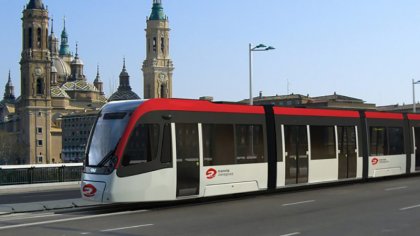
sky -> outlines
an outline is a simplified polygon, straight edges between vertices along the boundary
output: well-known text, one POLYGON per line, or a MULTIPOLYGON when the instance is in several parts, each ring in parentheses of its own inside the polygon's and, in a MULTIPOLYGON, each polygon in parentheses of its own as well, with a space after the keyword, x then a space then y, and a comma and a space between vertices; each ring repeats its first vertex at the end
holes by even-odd
MULTIPOLYGON (((329 95, 334 93, 362 99, 367 102, 382 105, 412 103, 412 79, 420 81, 420 1, 414 0, 243 0, 162 0, 165 13, 169 18, 171 31, 170 40, 170 54, 175 68, 173 78, 173 97, 197 99, 202 96, 213 96, 216 101, 237 101, 249 98, 249 78, 248 43, 274 46, 276 50, 253 53, 253 93, 256 97, 261 90, 264 96, 283 95, 289 93, 317 96, 329 95)), ((91 83, 95 78, 98 63, 106 97, 117 89, 124 56, 133 91, 143 98, 143 75, 141 69, 145 56, 145 38, 146 18, 151 12, 152 0, 42 0, 48 6, 50 17, 54 18, 54 31, 58 37, 63 27, 64 15, 71 49, 74 53, 77 41, 79 45, 79 55, 85 65, 84 73, 91 83)), ((22 34, 21 21, 23 6, 30 0, 0 0, 2 4, 0 11, 0 96, 3 92, 10 69, 16 95, 20 95, 20 55, 22 48, 22 34)), ((420 86, 416 86, 417 100, 420 100, 420 86)))

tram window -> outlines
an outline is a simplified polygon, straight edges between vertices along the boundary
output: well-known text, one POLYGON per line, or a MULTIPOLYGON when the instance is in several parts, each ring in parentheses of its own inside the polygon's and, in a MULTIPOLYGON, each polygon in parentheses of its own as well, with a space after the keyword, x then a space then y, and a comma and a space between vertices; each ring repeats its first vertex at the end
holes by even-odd
POLYGON ((390 128, 382 127, 370 127, 370 155, 373 156, 394 155, 403 154, 405 153, 404 148, 404 140, 403 129, 400 127, 388 127, 390 128))
POLYGON ((261 125, 236 125, 235 129, 236 139, 236 160, 238 164, 247 163, 260 163, 265 161, 264 154, 263 130, 261 125))
POLYGON ((311 151, 311 159, 314 160, 327 159, 331 159, 336 158, 336 153, 335 134, 333 126, 311 126, 310 129, 311 151))
POLYGON ((160 128, 158 124, 138 124, 134 130, 127 144, 125 152, 122 161, 122 165, 126 166, 150 162, 156 159, 159 139, 160 128))
POLYGON ((124 112, 118 112, 116 113, 106 113, 103 118, 104 120, 108 120, 123 119, 125 117, 126 113, 124 112))
POLYGON ((404 153, 404 144, 403 129, 399 127, 390 127, 392 128, 388 128, 389 138, 389 155, 405 154, 404 153))
POLYGON ((205 166, 218 165, 226 165, 235 164, 234 147, 234 132, 233 125, 223 124, 202 124, 203 134, 203 144, 204 164, 205 166))
POLYGON ((182 124, 176 123, 176 144, 177 160, 178 162, 187 161, 191 161, 198 162, 199 158, 198 134, 198 128, 197 124, 182 124))
POLYGON ((385 127, 370 127, 370 155, 380 156, 387 155, 387 131, 385 127))
POLYGON ((164 163, 168 163, 172 162, 172 153, 171 134, 171 128, 170 124, 165 124, 164 127, 163 136, 162 147, 161 162, 164 163))

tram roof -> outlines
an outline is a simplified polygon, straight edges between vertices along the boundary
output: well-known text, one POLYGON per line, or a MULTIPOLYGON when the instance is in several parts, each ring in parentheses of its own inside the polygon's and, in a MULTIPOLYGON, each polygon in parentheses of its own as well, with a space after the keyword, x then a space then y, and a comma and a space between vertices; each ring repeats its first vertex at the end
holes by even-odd
POLYGON ((354 110, 348 110, 324 109, 302 108, 280 107, 274 107, 274 114, 277 115, 301 116, 307 116, 328 117, 334 117, 355 118, 359 118, 360 116, 359 112, 354 110))
POLYGON ((141 106, 137 110, 143 114, 152 111, 160 111, 164 110, 173 111, 180 111, 203 112, 208 112, 229 113, 252 114, 264 114, 264 106, 251 106, 243 104, 230 104, 216 103, 204 100, 174 99, 153 99, 144 101, 141 106))

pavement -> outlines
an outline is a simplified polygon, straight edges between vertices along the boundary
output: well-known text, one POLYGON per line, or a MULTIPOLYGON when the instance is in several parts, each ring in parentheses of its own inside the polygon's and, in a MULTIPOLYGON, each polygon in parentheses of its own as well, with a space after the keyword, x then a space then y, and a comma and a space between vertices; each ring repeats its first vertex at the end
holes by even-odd
MULTIPOLYGON (((63 209, 84 207, 101 205, 102 204, 85 200, 81 198, 73 198, 71 199, 65 199, 49 201, 30 202, 22 203, 0 204, 0 215, 12 214, 17 213, 34 212, 63 209)), ((0 194, 21 194, 39 192, 43 192, 51 190, 79 189, 80 185, 80 182, 79 181, 75 182, 58 183, 36 184, 21 185, 5 186, 0 186, 0 194)))

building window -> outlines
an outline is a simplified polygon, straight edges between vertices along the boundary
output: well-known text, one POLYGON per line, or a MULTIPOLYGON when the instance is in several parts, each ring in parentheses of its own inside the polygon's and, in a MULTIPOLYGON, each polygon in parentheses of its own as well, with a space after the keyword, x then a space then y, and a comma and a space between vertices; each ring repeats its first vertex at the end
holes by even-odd
POLYGON ((40 48, 41 48, 42 40, 42 32, 41 28, 38 28, 37 31, 37 47, 40 48))
POLYGON ((43 82, 41 78, 38 78, 36 84, 36 94, 39 95, 43 95, 43 82))
POLYGON ((43 146, 43 140, 37 140, 37 146, 43 146))
POLYGON ((157 40, 155 36, 153 39, 153 51, 156 52, 157 42, 157 40))
POLYGON ((164 53, 165 46, 165 42, 164 44, 165 41, 165 39, 163 36, 161 39, 161 52, 164 53))
POLYGON ((37 162, 39 163, 43 163, 43 156, 42 155, 38 155, 37 158, 37 162))
POLYGON ((40 134, 42 134, 43 129, 40 127, 37 128, 37 133, 40 134))
POLYGON ((168 96, 166 92, 167 91, 166 84, 163 84, 161 85, 160 98, 167 98, 168 96))
MULTIPOLYGON (((48 36, 49 34, 48 33, 48 29, 46 29, 45 32, 46 34, 44 35, 48 36)), ((48 47, 48 46, 47 45, 47 47, 48 47)))
POLYGON ((33 29, 31 28, 29 28, 28 33, 28 44, 29 48, 33 48, 33 29))

